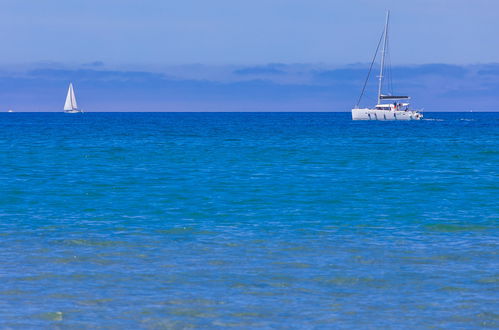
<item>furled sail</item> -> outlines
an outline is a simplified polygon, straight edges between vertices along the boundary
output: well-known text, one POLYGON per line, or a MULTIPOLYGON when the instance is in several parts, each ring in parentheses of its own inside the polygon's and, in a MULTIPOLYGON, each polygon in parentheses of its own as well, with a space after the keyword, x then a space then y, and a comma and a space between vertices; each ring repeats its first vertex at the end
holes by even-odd
POLYGON ((77 109, 77 105, 73 87, 72 83, 70 83, 66 99, 64 107, 64 110, 75 110, 77 109))
POLYGON ((393 99, 410 99, 410 97, 408 96, 400 96, 384 95, 380 95, 380 99, 386 100, 393 99))

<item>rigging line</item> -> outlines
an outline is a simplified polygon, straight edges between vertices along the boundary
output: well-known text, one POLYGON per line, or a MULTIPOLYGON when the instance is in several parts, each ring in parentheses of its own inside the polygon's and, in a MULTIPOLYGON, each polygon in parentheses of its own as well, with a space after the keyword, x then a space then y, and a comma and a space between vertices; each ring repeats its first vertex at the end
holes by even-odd
POLYGON ((382 33, 379 41, 373 58, 365 81, 363 88, 358 100, 356 107, 358 107, 363 96, 365 91, 366 86, 372 70, 372 68, 376 59, 378 52, 383 38, 384 30, 383 33, 382 33))
POLYGON ((394 95, 393 84, 393 75, 392 70, 391 55, 389 50, 390 44, 390 40, 388 37, 387 44, 387 49, 388 67, 388 77, 389 87, 391 95, 394 95))
POLYGON ((391 58, 390 45, 390 39, 388 34, 388 41, 387 50, 389 58, 389 63, 388 61, 390 75, 389 77, 390 91, 392 94, 393 95, 394 95, 393 84, 393 75, 391 58))

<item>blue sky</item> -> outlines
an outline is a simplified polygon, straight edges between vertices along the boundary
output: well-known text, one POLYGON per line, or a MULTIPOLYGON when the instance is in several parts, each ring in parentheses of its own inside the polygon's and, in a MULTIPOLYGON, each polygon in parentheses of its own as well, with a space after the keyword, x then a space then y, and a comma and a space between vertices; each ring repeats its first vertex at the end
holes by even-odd
POLYGON ((25 0, 1 0, 0 23, 3 45, 0 59, 5 63, 48 61, 81 63, 99 60, 109 63, 132 64, 179 64, 192 63, 215 64, 240 64, 278 62, 293 63, 325 62, 338 65, 366 61, 382 27, 385 9, 392 10, 392 34, 394 62, 404 64, 439 63, 462 64, 495 62, 499 57, 499 43, 496 38, 499 27, 499 0, 360 0, 339 1, 327 0, 259 0, 245 1, 223 0, 140 0, 25 0))
POLYGON ((355 104, 365 73, 366 63, 370 60, 383 25, 385 9, 391 9, 391 58, 397 90, 417 96, 414 100, 418 105, 447 110, 446 105, 451 103, 463 109, 499 104, 499 77, 497 66, 499 59, 499 1, 493 0, 397 0, 352 0, 348 1, 304 0, 203 1, 115 0, 53 0, 35 1, 1 0, 0 26, 3 47, 0 56, 0 112, 10 107, 20 111, 60 111, 68 81, 74 81, 81 105, 96 111, 137 111, 142 110, 165 111, 286 111, 338 111, 355 104))

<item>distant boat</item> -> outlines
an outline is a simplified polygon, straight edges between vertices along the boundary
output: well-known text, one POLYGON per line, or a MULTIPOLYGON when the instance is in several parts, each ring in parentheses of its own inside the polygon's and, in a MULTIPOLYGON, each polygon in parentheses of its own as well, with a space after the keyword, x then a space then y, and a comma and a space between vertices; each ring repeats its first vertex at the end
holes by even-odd
POLYGON ((10 109, 6 112, 10 113, 15 112, 11 109, 10 109))
POLYGON ((64 112, 67 113, 81 113, 84 112, 80 109, 78 109, 74 91, 72 83, 70 83, 69 86, 67 95, 64 107, 64 112))
POLYGON ((352 109, 352 120, 419 120, 423 118, 422 112, 409 109, 409 103, 397 102, 399 100, 407 100, 411 98, 408 96, 400 96, 382 93, 383 88, 383 84, 385 61, 388 43, 388 37, 389 11, 387 11, 386 18, 385 27, 372 62, 362 91, 356 107, 352 109), (371 70, 377 56, 378 50, 382 41, 383 45, 381 56, 381 65, 379 77, 377 105, 373 108, 359 108, 359 104, 364 93, 365 88, 371 72, 371 70), (391 100, 396 101, 393 103, 381 103, 386 100, 391 100))

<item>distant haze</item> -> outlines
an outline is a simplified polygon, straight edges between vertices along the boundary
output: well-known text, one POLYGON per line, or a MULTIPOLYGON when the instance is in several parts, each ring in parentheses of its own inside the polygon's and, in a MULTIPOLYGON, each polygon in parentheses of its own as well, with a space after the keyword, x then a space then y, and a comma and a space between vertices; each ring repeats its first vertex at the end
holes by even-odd
MULTIPOLYGON (((12 108, 16 111, 62 111, 69 81, 74 83, 79 105, 88 111, 348 111, 356 104, 368 70, 368 65, 331 66, 306 64, 284 64, 274 63, 260 66, 211 66, 197 65, 175 66, 153 69, 128 69, 107 67, 103 64, 86 65, 71 67, 61 65, 37 66, 15 71, 0 70, 0 112, 12 108)), ((393 94, 410 94, 414 106, 423 108, 427 111, 498 111, 499 97, 499 64, 490 64, 462 66, 443 64, 427 64, 407 66, 393 66, 393 94)), ((376 72, 373 72, 360 106, 372 106, 376 101, 376 72)), ((385 91, 391 89, 388 78, 385 91)))

